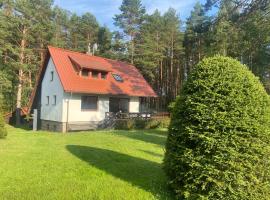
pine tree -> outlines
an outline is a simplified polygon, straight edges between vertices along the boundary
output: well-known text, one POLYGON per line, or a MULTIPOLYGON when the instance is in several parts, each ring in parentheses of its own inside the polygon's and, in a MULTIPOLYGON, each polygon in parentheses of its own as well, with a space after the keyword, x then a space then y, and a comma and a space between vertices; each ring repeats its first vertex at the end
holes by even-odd
POLYGON ((189 72, 193 66, 199 62, 207 53, 207 31, 209 30, 210 20, 210 19, 206 14, 202 5, 198 2, 197 2, 194 7, 189 18, 187 19, 184 39, 184 43, 186 58, 186 63, 187 67, 186 71, 189 72))
POLYGON ((68 35, 69 19, 69 15, 70 13, 66 10, 60 8, 56 6, 55 6, 52 11, 53 13, 52 21, 53 25, 53 36, 50 42, 51 42, 51 44, 55 46, 64 48, 68 48, 68 35))
POLYGON ((145 13, 145 9, 142 5, 140 0, 123 0, 122 4, 120 8, 121 14, 115 15, 114 19, 115 23, 114 24, 122 29, 123 29, 124 33, 128 35, 129 37, 130 43, 129 47, 130 49, 130 61, 133 65, 134 62, 135 44, 134 40, 138 33, 143 22, 145 13))
POLYGON ((95 17, 90 13, 86 13, 82 15, 81 20, 80 26, 79 28, 81 33, 83 37, 83 40, 82 45, 86 51, 89 44, 89 43, 93 45, 93 44, 98 42, 98 37, 99 25, 95 17))
POLYGON ((98 33, 98 46, 99 55, 107 57, 111 57, 110 56, 112 45, 112 34, 108 28, 106 27, 100 27, 98 33))

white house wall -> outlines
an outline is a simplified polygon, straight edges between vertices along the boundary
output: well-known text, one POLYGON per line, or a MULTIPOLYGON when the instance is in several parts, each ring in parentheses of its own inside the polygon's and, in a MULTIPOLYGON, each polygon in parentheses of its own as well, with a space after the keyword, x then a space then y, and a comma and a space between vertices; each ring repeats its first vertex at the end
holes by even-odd
POLYGON ((109 97, 103 96, 98 96, 98 110, 96 111, 82 111, 81 108, 81 94, 75 94, 65 93, 64 106, 64 113, 63 111, 64 119, 62 119, 66 122, 83 122, 102 121, 105 117, 105 113, 110 111, 109 110, 109 97))
POLYGON ((57 72, 53 62, 51 58, 50 59, 42 82, 41 99, 41 119, 44 120, 62 122, 63 117, 62 113, 63 109, 63 98, 64 92, 57 72), (56 105, 53 105, 53 100, 55 94, 56 96, 56 105), (51 74, 52 70, 54 73, 53 81, 51 81, 51 74), (47 96, 49 96, 49 101, 50 99, 49 105, 47 105, 47 96))
MULTIPOLYGON (((106 111, 107 112, 109 112, 109 96, 98 96, 98 110, 96 111, 82 111, 81 108, 81 98, 82 94, 78 94, 64 93, 63 108, 63 122, 67 122, 71 123, 78 122, 87 122, 100 121, 104 120, 106 111)), ((134 113, 139 112, 139 97, 130 97, 129 112, 133 112, 134 113)))
POLYGON ((134 113, 138 113, 139 111, 139 106, 140 108, 139 104, 140 105, 139 97, 131 97, 130 99, 129 108, 129 112, 134 113))

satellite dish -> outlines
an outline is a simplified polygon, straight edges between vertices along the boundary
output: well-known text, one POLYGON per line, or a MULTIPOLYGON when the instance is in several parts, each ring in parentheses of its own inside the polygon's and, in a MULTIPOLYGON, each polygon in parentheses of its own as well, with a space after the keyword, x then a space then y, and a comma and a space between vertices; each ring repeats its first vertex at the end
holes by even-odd
POLYGON ((98 50, 98 46, 96 42, 93 46, 93 56, 95 52, 96 51, 98 50))

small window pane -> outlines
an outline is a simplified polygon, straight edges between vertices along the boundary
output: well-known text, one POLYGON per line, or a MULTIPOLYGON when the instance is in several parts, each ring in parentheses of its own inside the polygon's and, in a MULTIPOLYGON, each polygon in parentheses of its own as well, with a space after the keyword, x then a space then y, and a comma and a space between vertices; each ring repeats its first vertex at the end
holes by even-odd
POLYGON ((123 80, 121 76, 117 74, 112 74, 115 80, 119 82, 123 82, 123 80))
POLYGON ((96 78, 96 80, 99 76, 99 72, 97 71, 92 71, 92 78, 96 78))
POLYGON ((53 97, 53 105, 56 105, 56 99, 57 99, 55 94, 53 97))
POLYGON ((102 72, 101 75, 101 77, 102 79, 106 79, 107 77, 107 73, 106 72, 102 72))
POLYGON ((49 80, 53 81, 54 77, 54 73, 55 72, 51 71, 51 79, 49 80))
POLYGON ((49 103, 49 96, 47 96, 46 99, 46 105, 49 105, 50 101, 49 103))
POLYGON ((87 77, 88 77, 89 73, 89 70, 85 69, 83 69, 81 73, 82 76, 87 77))
POLYGON ((97 106, 98 98, 94 96, 82 96, 81 99, 81 110, 97 110, 98 106, 98 104, 97 106))

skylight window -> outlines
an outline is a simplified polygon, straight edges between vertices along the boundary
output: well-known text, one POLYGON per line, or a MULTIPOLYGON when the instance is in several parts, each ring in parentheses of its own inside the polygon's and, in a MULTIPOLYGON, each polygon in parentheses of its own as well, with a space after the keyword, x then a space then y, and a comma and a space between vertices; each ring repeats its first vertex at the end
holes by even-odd
POLYGON ((116 81, 121 82, 123 82, 123 80, 121 76, 117 74, 112 74, 112 75, 116 81))

